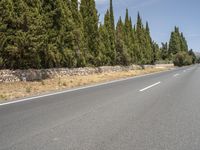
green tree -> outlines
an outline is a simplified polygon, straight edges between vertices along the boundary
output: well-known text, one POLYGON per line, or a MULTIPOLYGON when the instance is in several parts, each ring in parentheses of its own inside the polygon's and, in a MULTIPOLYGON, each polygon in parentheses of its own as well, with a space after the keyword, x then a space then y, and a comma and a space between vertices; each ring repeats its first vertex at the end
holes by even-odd
POLYGON ((98 23, 99 20, 96 7, 95 2, 94 0, 81 0, 80 9, 81 14, 83 18, 84 35, 86 43, 86 47, 88 50, 88 54, 89 56, 87 58, 87 63, 94 65, 95 65, 99 54, 98 48, 99 50, 99 40, 98 23))
POLYGON ((111 45, 112 55, 111 54, 112 63, 110 64, 114 65, 116 60, 116 56, 115 41, 115 22, 114 15, 113 6, 113 2, 114 1, 110 0, 110 8, 109 12, 110 16, 110 28, 109 30, 110 38, 111 45))
POLYGON ((40 60, 37 49, 37 45, 39 45, 40 41, 40 37, 38 37, 38 35, 37 31, 39 27, 40 20, 40 16, 34 8, 34 5, 39 4, 39 1, 37 1, 30 6, 30 4, 25 1, 21 0, 17 1, 11 0, 7 1, 3 0, 0 3, 0 13, 2 14, 0 19, 1 21, 0 29, 1 41, 1 53, 2 59, 4 62, 4 66, 2 67, 15 69, 20 68, 22 69, 27 68, 39 68, 40 66, 40 60))
POLYGON ((188 52, 188 45, 186 40, 182 32, 180 35, 181 51, 185 51, 188 52))
POLYGON ((197 58, 195 54, 192 49, 190 50, 189 50, 188 54, 191 56, 192 60, 192 64, 195 64, 197 62, 197 58))
POLYGON ((124 42, 128 51, 129 52, 127 52, 130 58, 130 64, 132 61, 132 64, 135 60, 135 55, 133 46, 134 42, 133 37, 133 31, 131 18, 129 17, 129 13, 127 8, 126 11, 125 19, 124 28, 124 42))
POLYGON ((138 63, 143 64, 148 64, 152 63, 153 58, 152 41, 150 36, 150 32, 149 27, 147 22, 146 27, 145 29, 142 22, 142 20, 139 13, 138 13, 136 29, 135 35, 136 33, 136 47, 137 51, 138 63))
POLYGON ((83 23, 83 19, 79 10, 79 4, 78 0, 71 0, 70 3, 70 9, 72 13, 73 20, 75 24, 73 33, 74 35, 74 45, 73 49, 75 52, 75 57, 77 58, 77 62, 76 66, 78 67, 82 67, 86 66, 87 49, 85 44, 84 31, 83 23))
POLYGON ((179 28, 177 27, 175 27, 175 29, 171 34, 170 40, 169 43, 169 53, 172 55, 177 54, 180 50, 181 52, 181 44, 180 35, 179 28))
POLYGON ((169 59, 168 47, 168 43, 167 42, 165 43, 161 43, 161 58, 162 60, 166 60, 169 59))
POLYGON ((152 41, 150 33, 150 29, 148 23, 149 22, 146 22, 145 33, 144 33, 146 38, 145 43, 146 50, 145 51, 145 55, 146 63, 156 63, 154 62, 158 59, 156 58, 155 60, 155 56, 157 56, 158 46, 155 42, 152 41))
POLYGON ((129 65, 131 60, 130 55, 129 57, 128 49, 124 41, 125 39, 124 34, 125 36, 124 25, 121 18, 120 16, 118 23, 117 22, 116 33, 116 50, 117 54, 116 61, 118 65, 129 65))

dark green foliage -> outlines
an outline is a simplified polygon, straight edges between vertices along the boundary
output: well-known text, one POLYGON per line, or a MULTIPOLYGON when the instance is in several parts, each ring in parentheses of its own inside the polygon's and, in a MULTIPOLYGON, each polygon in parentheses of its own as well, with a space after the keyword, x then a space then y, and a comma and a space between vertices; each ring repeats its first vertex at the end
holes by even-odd
POLYGON ((195 54, 192 49, 187 53, 191 56, 192 60, 192 64, 195 64, 197 62, 197 58, 195 54))
POLYGON ((93 0, 81 0, 80 9, 80 10, 83 20, 84 36, 86 44, 87 54, 87 63, 91 65, 95 65, 98 64, 99 48, 100 44, 99 40, 98 23, 99 19, 97 13, 96 7, 95 5, 95 1, 93 0))
POLYGON ((152 44, 153 45, 152 48, 152 64, 154 64, 160 60, 161 60, 161 51, 158 44, 153 41, 152 44))
MULTIPOLYGON (((171 38, 170 38, 168 54, 169 59, 173 59, 175 65, 178 66, 190 65, 196 63, 196 57, 193 51, 192 50, 188 51, 188 47, 187 42, 182 32, 181 34, 178 27, 175 27, 174 31, 171 34, 171 38)), ((163 56, 165 57, 164 54, 163 56)), ((166 46, 165 47, 166 49, 166 46)))
POLYGON ((118 23, 117 22, 116 33, 116 53, 117 51, 116 63, 119 65, 128 65, 130 64, 130 60, 131 60, 130 56, 128 52, 128 49, 124 41, 125 39, 124 34, 125 36, 124 25, 121 18, 120 16, 118 23))
POLYGON ((169 54, 172 55, 176 54, 181 51, 189 52, 188 51, 188 47, 187 42, 184 36, 182 35, 184 34, 179 32, 179 28, 177 27, 176 26, 174 30, 171 34, 171 36, 169 44, 169 54))
POLYGON ((137 21, 136 32, 135 30, 136 37, 137 57, 138 63, 143 64, 149 64, 154 63, 154 56, 153 51, 154 45, 151 38, 150 34, 150 30, 147 22, 145 29, 142 23, 142 20, 139 13, 138 14, 137 21))
POLYGON ((178 53, 174 55, 173 61, 175 66, 180 66, 178 67, 189 65, 193 64, 192 63, 192 58, 187 52, 182 51, 178 52, 178 53))
POLYGON ((110 16, 110 28, 109 30, 110 38, 111 45, 112 55, 111 54, 112 63, 110 64, 115 65, 116 57, 115 41, 115 24, 114 17, 113 4, 112 0, 110 0, 110 8, 109 12, 110 16))
POLYGON ((192 50, 188 52, 188 45, 183 33, 180 33, 178 27, 172 32, 169 44, 162 44, 161 50, 159 47, 151 38, 149 24, 143 25, 142 19, 138 13, 136 25, 133 25, 127 8, 124 21, 122 21, 121 16, 115 28, 113 1, 110 0, 110 6, 105 15, 104 19, 104 23, 99 24, 99 18, 95 3, 95 0, 72 0, 36 0, 32 1, 28 0, 0 0, 0 68, 17 69, 39 68, 76 67, 92 66, 113 65, 147 64, 153 64, 161 60, 171 60, 175 57, 175 62, 180 61, 186 57, 186 62, 180 64, 189 64, 191 59, 192 63, 196 63, 196 58, 192 50))
POLYGON ((17 1, 9 0, 2 0, 0 3, 0 12, 1 16, 0 21, 1 19, 0 31, 1 39, 0 44, 1 57, 3 61, 3 68, 10 68, 14 69, 19 68, 28 68, 30 67, 35 68, 39 68, 40 66, 40 60, 38 52, 37 46, 40 45, 40 37, 37 36, 37 31, 39 27, 40 26, 36 26, 39 24, 40 17, 30 5, 30 10, 29 8, 28 10, 29 6, 27 2, 22 0, 17 1), (32 25, 35 23, 39 23, 34 26, 32 25))
POLYGON ((125 47, 127 50, 126 55, 124 55, 128 58, 126 58, 127 64, 128 66, 131 62, 132 64, 135 60, 134 55, 134 52, 135 54, 133 46, 134 42, 133 35, 132 22, 130 17, 129 16, 128 9, 126 9, 126 13, 124 27, 124 41, 125 47))
POLYGON ((162 44, 160 51, 161 49, 161 58, 162 60, 166 60, 169 59, 168 45, 168 43, 161 43, 161 46, 162 44))
POLYGON ((86 66, 86 58, 87 50, 85 42, 84 33, 83 19, 78 7, 79 7, 78 0, 71 0, 70 6, 70 10, 71 10, 74 23, 75 24, 75 28, 73 32, 74 34, 74 46, 73 50, 75 51, 75 56, 77 60, 77 62, 76 66, 78 67, 82 67, 86 66))

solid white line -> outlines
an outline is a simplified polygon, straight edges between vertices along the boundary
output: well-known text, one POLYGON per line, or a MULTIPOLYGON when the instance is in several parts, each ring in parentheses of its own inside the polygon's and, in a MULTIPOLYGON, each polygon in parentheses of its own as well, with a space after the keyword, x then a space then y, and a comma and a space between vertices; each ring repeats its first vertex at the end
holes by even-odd
POLYGON ((180 75, 181 74, 175 74, 174 77, 176 77, 180 75))
POLYGON ((140 92, 142 92, 153 87, 158 85, 162 83, 160 82, 158 82, 145 88, 140 90, 140 92))
POLYGON ((27 101, 31 101, 32 100, 41 98, 46 97, 62 94, 71 92, 76 91, 77 91, 90 88, 95 87, 96 87, 100 86, 114 83, 128 80, 144 77, 157 74, 161 73, 174 71, 174 69, 170 70, 164 71, 153 73, 151 73, 143 75, 132 77, 116 80, 106 82, 98 84, 92 85, 76 88, 63 91, 59 92, 56 92, 48 94, 38 96, 34 96, 32 97, 26 98, 19 100, 9 101, 11 102, 0 103, 0 106, 6 106, 4 105, 14 104, 27 101))

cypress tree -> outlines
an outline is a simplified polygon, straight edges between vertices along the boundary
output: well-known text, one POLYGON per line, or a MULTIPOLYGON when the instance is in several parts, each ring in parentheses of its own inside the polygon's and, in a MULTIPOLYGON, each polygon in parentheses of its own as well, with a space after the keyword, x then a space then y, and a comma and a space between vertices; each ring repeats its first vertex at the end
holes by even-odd
MULTIPOLYGON (((108 32, 106 27, 104 26, 106 25, 100 25, 99 29, 100 41, 100 45, 99 52, 100 50, 99 60, 100 60, 98 64, 99 66, 106 65, 110 65, 112 61, 110 55, 111 51, 112 53, 111 49, 110 40, 108 32)), ((106 20, 106 17, 105 18, 106 20)))
POLYGON ((147 21, 146 24, 146 28, 145 26, 146 33, 145 31, 146 40, 145 45, 146 49, 145 53, 145 57, 147 61, 145 62, 149 64, 150 63, 155 63, 155 57, 157 49, 157 45, 156 43, 152 41, 150 33, 150 29, 147 21))
POLYGON ((0 19, 1 21, 0 29, 1 41, 1 56, 4 63, 3 67, 8 68, 16 69, 21 68, 19 69, 34 68, 39 68, 40 66, 40 61, 36 45, 38 45, 37 35, 37 31, 34 31, 38 29, 35 23, 39 21, 38 18, 39 18, 37 13, 33 12, 33 8, 31 10, 27 2, 22 0, 16 1, 11 0, 7 1, 4 0, 0 2, 0 13, 2 14, 0 19))
POLYGON ((84 36, 83 19, 80 13, 79 8, 78 0, 71 0, 71 1, 69 6, 72 13, 72 16, 75 24, 73 34, 74 32, 74 45, 73 50, 75 51, 76 59, 77 57, 77 62, 76 67, 82 67, 86 66, 86 60, 87 54, 85 42, 84 36))
POLYGON ((180 35, 181 51, 185 51, 188 52, 188 45, 186 40, 182 32, 180 35))
POLYGON ((145 53, 146 49, 144 44, 145 44, 146 39, 145 34, 145 30, 142 23, 142 20, 139 13, 138 14, 137 19, 136 34, 136 45, 137 53, 136 51, 137 55, 136 54, 139 65, 140 64, 145 64, 147 60, 145 58, 145 53))
POLYGON ((116 56, 115 43, 115 28, 114 13, 113 6, 113 2, 114 1, 110 0, 110 11, 109 9, 110 17, 110 28, 109 33, 110 35, 111 49, 113 52, 112 57, 111 55, 112 63, 110 64, 114 65, 115 63, 116 56))
POLYGON ((88 50, 89 55, 87 59, 87 63, 94 65, 96 64, 96 60, 99 54, 98 47, 99 49, 99 40, 98 25, 98 21, 99 21, 96 8, 95 1, 93 0, 81 0, 80 9, 81 14, 83 18, 84 35, 86 43, 86 47, 88 50))
POLYGON ((124 28, 125 34, 125 41, 124 39, 127 49, 128 49, 128 53, 131 59, 130 61, 133 63, 134 61, 134 54, 133 43, 134 45, 133 41, 134 43, 133 38, 133 31, 131 18, 129 16, 128 9, 126 9, 125 22, 124 28))
POLYGON ((174 31, 171 33, 171 35, 169 43, 169 52, 172 56, 173 55, 179 52, 180 50, 181 52, 181 43, 179 29, 178 27, 175 27, 174 31))
POLYGON ((161 45, 162 45, 160 49, 161 49, 161 58, 162 60, 166 60, 169 59, 168 47, 168 43, 167 42, 165 43, 161 43, 161 45))
POLYGON ((74 23, 72 14, 68 6, 68 1, 60 0, 53 1, 51 0, 44 0, 43 3, 43 8, 42 13, 44 17, 45 21, 45 28, 46 32, 45 39, 43 46, 43 48, 40 53, 41 57, 43 57, 41 64, 46 68, 59 67, 61 66, 66 67, 76 67, 77 61, 75 52, 73 49, 75 44, 74 41, 74 31, 75 23, 74 23))
POLYGON ((125 40, 125 36, 124 25, 122 21, 121 17, 120 17, 117 24, 116 31, 116 50, 117 54, 116 61, 118 65, 129 65, 131 60, 130 56, 129 55, 127 47, 124 41, 125 40))

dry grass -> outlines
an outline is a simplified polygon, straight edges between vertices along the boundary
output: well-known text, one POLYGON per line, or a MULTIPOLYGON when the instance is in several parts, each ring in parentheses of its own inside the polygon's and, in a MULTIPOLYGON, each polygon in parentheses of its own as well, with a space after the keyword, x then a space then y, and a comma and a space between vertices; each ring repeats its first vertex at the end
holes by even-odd
POLYGON ((145 74, 162 71, 167 70, 166 68, 147 68, 149 69, 141 70, 128 71, 120 72, 104 73, 100 74, 96 74, 85 76, 77 76, 63 77, 59 77, 57 78, 44 80, 40 82, 25 82, 5 83, 1 83, 0 86, 0 101, 12 100, 13 99, 20 98, 33 95, 37 95, 43 93, 53 91, 57 91, 65 89, 68 89, 85 85, 87 85, 108 81, 127 77, 131 77, 140 75, 145 74))

